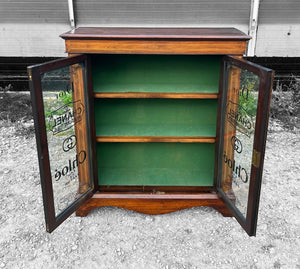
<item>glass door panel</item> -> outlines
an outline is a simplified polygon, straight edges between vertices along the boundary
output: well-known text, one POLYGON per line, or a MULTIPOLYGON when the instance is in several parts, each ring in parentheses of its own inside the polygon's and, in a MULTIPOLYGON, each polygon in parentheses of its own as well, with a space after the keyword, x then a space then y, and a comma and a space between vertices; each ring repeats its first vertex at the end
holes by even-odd
POLYGON ((35 118, 37 142, 39 154, 40 167, 41 175, 47 231, 51 232, 84 201, 88 195, 92 192, 93 186, 90 151, 89 140, 89 126, 87 88, 86 72, 87 60, 85 56, 78 56, 35 66, 29 67, 29 74, 32 79, 32 95, 35 118))
POLYGON ((270 100, 270 94, 273 74, 272 71, 243 60, 231 57, 224 57, 223 66, 223 78, 222 101, 221 109, 222 113, 219 134, 219 138, 220 144, 219 148, 218 179, 218 186, 219 192, 240 223, 250 235, 254 235, 255 231, 257 216, 262 170, 268 115, 270 100))

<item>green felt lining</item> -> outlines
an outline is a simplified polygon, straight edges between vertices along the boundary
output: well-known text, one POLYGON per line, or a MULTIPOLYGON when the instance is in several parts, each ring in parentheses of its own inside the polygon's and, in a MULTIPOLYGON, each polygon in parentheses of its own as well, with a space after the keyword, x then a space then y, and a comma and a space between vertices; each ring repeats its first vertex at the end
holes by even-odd
POLYGON ((217 99, 127 99, 95 99, 95 113, 96 135, 99 136, 203 136, 214 137, 216 133, 217 107, 217 99))
MULTIPOLYGON (((215 144, 203 143, 97 143, 99 185, 179 186, 213 186, 215 144)), ((173 93, 218 93, 221 56, 169 55, 93 55, 92 60, 93 84, 94 92, 150 92, 173 93)), ((204 136, 212 137, 216 136, 217 100, 208 99, 95 99, 95 120, 97 136, 204 136)))
POLYGON ((219 76, 221 56, 182 55, 93 55, 92 62, 93 84, 94 92, 157 92, 190 93, 218 93, 219 83, 219 76))
POLYGON ((165 186, 213 186, 214 170, 214 160, 215 144, 197 143, 97 143, 98 175, 99 185, 116 185, 165 186))

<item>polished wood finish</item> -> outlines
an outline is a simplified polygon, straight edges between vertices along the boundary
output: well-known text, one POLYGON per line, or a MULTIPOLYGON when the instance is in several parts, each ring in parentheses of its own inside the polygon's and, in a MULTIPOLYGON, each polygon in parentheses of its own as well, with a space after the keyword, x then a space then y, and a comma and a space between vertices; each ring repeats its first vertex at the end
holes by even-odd
MULTIPOLYGON (((82 55, 64 60, 54 61, 46 65, 36 66, 29 68, 29 76, 33 87, 32 94, 34 102, 34 106, 37 141, 42 180, 42 185, 47 229, 50 233, 75 210, 78 216, 85 216, 96 207, 113 206, 153 215, 168 213, 183 209, 199 206, 208 206, 214 208, 226 216, 235 216, 239 222, 249 235, 255 235, 257 220, 268 116, 271 96, 272 79, 273 75, 272 71, 242 60, 227 56, 222 57, 222 65, 226 61, 256 74, 261 80, 259 91, 259 96, 254 144, 255 151, 260 156, 252 166, 247 213, 246 218, 233 204, 234 197, 231 192, 232 173, 225 169, 221 172, 223 149, 227 151, 227 156, 232 156, 233 152, 230 143, 230 137, 236 133, 231 130, 224 135, 221 127, 215 137, 96 137, 95 130, 94 115, 85 119, 82 123, 76 125, 76 136, 81 138, 83 142, 78 144, 79 149, 87 147, 92 153, 86 163, 93 162, 93 167, 83 166, 79 169, 80 183, 80 192, 84 193, 69 206, 57 218, 53 205, 53 196, 45 122, 45 116, 43 110, 40 74, 48 70, 58 68, 72 64, 72 83, 74 87, 73 101, 78 99, 83 100, 86 95, 88 111, 94 114, 92 98, 145 98, 218 99, 219 114, 217 126, 224 124, 223 118, 225 111, 221 96, 223 79, 220 84, 220 94, 131 93, 93 93, 90 58, 95 56, 82 55), (216 143, 215 182, 207 187, 192 186, 150 186, 152 184, 135 186, 108 186, 112 181, 111 177, 103 186, 98 186, 96 154, 97 142, 171 142, 194 143, 216 143), (76 64, 84 61, 88 67, 86 74, 76 64), (89 177, 94 177, 94 184, 89 189, 87 185, 89 177), (219 183, 221 173, 227 174, 228 178, 219 183), (88 85, 88 95, 84 90, 85 81, 88 85)), ((250 37, 235 29, 207 28, 100 28, 78 28, 60 36, 66 40, 66 49, 69 54, 86 53, 86 54, 99 53, 116 54, 120 53, 133 54, 220 54, 237 55, 240 59, 246 50, 246 42, 250 37)), ((240 70, 232 68, 227 81, 229 88, 239 89, 240 70)), ((197 146, 215 147, 215 145, 199 145, 189 145, 197 151, 197 146)), ((109 160, 109 165, 114 162, 118 152, 109 160)), ((212 163, 205 153, 203 160, 212 163)), ((115 145, 102 143, 103 147, 111 147, 115 145)), ((165 180, 163 175, 156 185, 165 180)), ((125 160, 128 155, 123 155, 119 155, 125 160)), ((188 160, 183 167, 192 162, 188 160)), ((196 183, 200 185, 197 174, 196 183)), ((98 100, 99 103, 110 100, 98 100)), ((132 162, 136 165, 138 158, 132 162)), ((228 98, 232 97, 229 90, 228 98)), ((74 105, 74 111, 79 108, 74 105)), ((195 159, 191 153, 191 160, 195 159)), ((203 114, 208 115, 205 110, 203 114)), ((211 100, 207 102, 216 102, 211 100)), ((188 145, 179 145, 184 147, 188 145)))
POLYGON ((151 136, 147 137, 142 136, 140 137, 129 137, 123 136, 119 137, 107 136, 100 136, 96 137, 96 142, 170 142, 175 143, 173 142, 190 143, 215 143, 215 138, 213 137, 155 137, 151 136))
POLYGON ((76 111, 83 110, 81 118, 75 124, 75 132, 77 139, 77 144, 76 149, 78 156, 82 150, 86 152, 86 160, 80 165, 78 165, 78 169, 79 185, 78 193, 81 194, 85 192, 90 188, 89 157, 87 153, 88 151, 88 139, 86 130, 87 122, 86 116, 87 114, 87 107, 82 105, 86 103, 84 93, 85 93, 84 78, 84 69, 78 64, 70 66, 71 79, 73 90, 72 88, 73 110, 76 111))
POLYGON ((179 99, 216 99, 218 98, 218 94, 202 93, 155 93, 151 92, 151 93, 138 92, 130 93, 132 92, 109 93, 105 93, 95 92, 94 94, 94 98, 158 98, 179 99))
POLYGON ((178 210, 201 206, 207 206, 212 207, 218 211, 224 216, 228 217, 233 215, 228 210, 223 201, 219 198, 217 194, 210 193, 192 194, 175 194, 171 193, 157 194, 148 193, 150 194, 130 193, 126 194, 122 193, 96 193, 83 205, 76 211, 76 216, 86 216, 89 212, 98 207, 107 206, 112 206, 132 210, 140 213, 153 215, 170 213, 178 210))
MULTIPOLYGON (((60 36, 65 39, 66 51, 70 54, 86 53, 125 54, 196 54, 205 55, 228 54, 242 56, 246 49, 246 42, 250 37, 235 29, 185 28, 103 28, 79 28, 60 36)), ((98 186, 98 192, 76 211, 77 216, 85 216, 96 207, 113 206, 128 209, 147 214, 163 214, 173 212, 177 210, 198 206, 211 206, 226 216, 232 216, 222 200, 214 191, 214 187, 160 186, 98 186)), ((117 93, 109 93, 93 92, 93 98, 160 98, 183 99, 219 99, 219 93, 143 93, 139 92, 117 93)), ((170 142, 193 143, 216 143, 216 137, 117 137, 99 136, 95 138, 96 142, 170 142)))
MULTIPOLYGON (((231 66, 231 67, 228 73, 228 84, 223 86, 228 88, 227 93, 227 99, 235 104, 239 104, 239 92, 241 88, 240 82, 241 74, 241 69, 235 66, 231 66)), ((234 160, 234 151, 231 142, 232 137, 236 135, 236 128, 230 125, 228 121, 225 120, 225 127, 226 131, 223 138, 223 148, 226 153, 228 159, 234 160)), ((223 165, 222 170, 222 181, 221 183, 223 191, 229 195, 234 203, 235 201, 235 196, 233 192, 232 186, 233 176, 233 170, 227 165, 223 165)), ((237 113, 238 107, 229 103, 231 111, 234 113, 237 113)))
POLYGON ((246 45, 246 41, 251 38, 235 28, 136 28, 98 27, 82 27, 61 35, 64 40, 65 38, 66 52, 71 53, 132 53, 137 54, 141 53, 162 54, 232 54, 240 55, 245 53, 246 45))
POLYGON ((177 39, 184 40, 182 39, 205 40, 241 40, 248 41, 251 37, 238 30, 234 28, 157 28, 117 27, 80 27, 70 31, 59 36, 65 39, 139 39, 177 39))
POLYGON ((207 40, 199 41, 197 40, 193 41, 189 40, 177 41, 155 40, 82 40, 70 39, 65 41, 66 51, 68 53, 108 53, 131 54, 229 54, 236 55, 245 53, 246 45, 245 41, 213 41, 207 40))

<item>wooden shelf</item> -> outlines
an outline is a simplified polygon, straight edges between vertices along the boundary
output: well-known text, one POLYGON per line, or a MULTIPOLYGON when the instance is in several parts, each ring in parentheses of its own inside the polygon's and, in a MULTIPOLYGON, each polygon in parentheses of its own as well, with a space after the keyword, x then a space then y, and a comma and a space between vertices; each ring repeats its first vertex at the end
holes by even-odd
POLYGON ((122 136, 124 137, 118 136, 97 136, 96 139, 97 142, 168 142, 172 143, 176 142, 185 143, 215 143, 216 139, 215 137, 160 137, 148 136, 134 137, 130 137, 122 136))
POLYGON ((94 92, 94 98, 160 98, 181 99, 217 99, 218 97, 218 93, 157 93, 151 92, 147 93, 143 92, 132 92, 128 93, 124 92, 109 93, 105 92, 102 93, 98 92, 94 92))

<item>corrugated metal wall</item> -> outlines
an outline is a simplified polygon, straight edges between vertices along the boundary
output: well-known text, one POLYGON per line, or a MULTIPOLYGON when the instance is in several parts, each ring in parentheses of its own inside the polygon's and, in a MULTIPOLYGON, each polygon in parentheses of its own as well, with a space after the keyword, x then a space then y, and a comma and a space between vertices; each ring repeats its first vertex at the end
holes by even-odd
POLYGON ((54 0, 49 1, 45 0, 0 0, 0 22, 21 23, 64 23, 68 24, 68 1, 54 0))
POLYGON ((75 0, 76 20, 79 25, 93 24, 108 25, 126 25, 137 26, 141 25, 146 26, 164 26, 168 25, 173 26, 181 26, 218 25, 243 25, 247 28, 249 22, 250 4, 250 0, 238 0, 224 1, 220 0, 210 1, 188 0, 184 1, 180 0, 126 0, 103 1, 91 0, 75 0))
MULTIPOLYGON (((190 0, 183 1, 175 0, 138 0, 74 0, 74 5, 76 26, 138 26, 161 27, 166 26, 175 27, 196 26, 217 27, 235 27, 247 33, 248 29, 250 10, 250 0, 234 0, 228 1, 216 0, 212 1, 190 0)), ((0 0, 0 56, 64 56, 64 41, 57 36, 62 33, 70 30, 67 0, 54 0, 50 1, 42 0, 0 0)), ((300 56, 300 0, 261 0, 259 14, 259 21, 256 49, 256 56, 300 56)))

